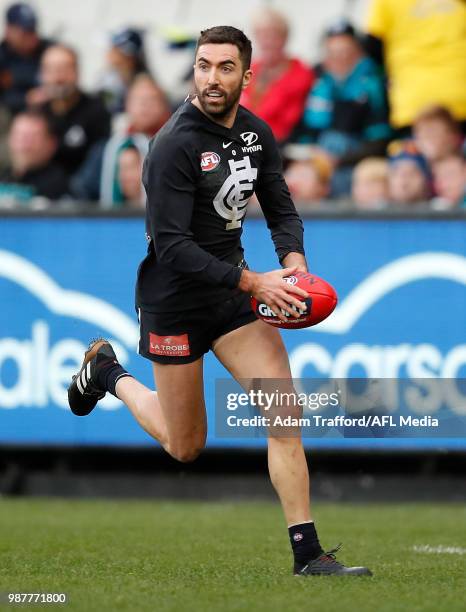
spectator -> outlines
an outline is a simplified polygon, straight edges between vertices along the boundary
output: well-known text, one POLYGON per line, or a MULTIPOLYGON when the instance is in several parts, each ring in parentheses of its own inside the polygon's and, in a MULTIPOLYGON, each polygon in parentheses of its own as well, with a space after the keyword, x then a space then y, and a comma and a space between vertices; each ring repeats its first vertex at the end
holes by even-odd
POLYGON ((433 166, 434 186, 437 197, 431 202, 434 209, 451 209, 459 206, 466 207, 466 163, 464 157, 459 154, 452 154, 435 162, 433 166))
POLYGON ((414 147, 412 143, 408 142, 394 141, 389 148, 389 190, 390 202, 396 205, 412 205, 426 202, 430 196, 430 176, 428 166, 426 161, 414 147))
POLYGON ((141 179, 142 175, 143 157, 137 147, 130 145, 121 151, 118 161, 118 178, 121 188, 121 192, 125 203, 134 208, 144 208, 145 204, 145 195, 141 179))
POLYGON ((388 164, 387 160, 383 158, 372 157, 365 159, 358 163, 354 169, 352 179, 352 199, 354 204, 358 209, 367 210, 378 210, 386 208, 389 200, 388 181, 388 164))
POLYGON ((243 92, 241 103, 267 122, 271 128, 278 142, 283 143, 289 136, 302 115, 306 96, 314 79, 313 72, 299 60, 287 55, 285 49, 289 31, 286 19, 279 13, 272 9, 266 8, 257 14, 253 24, 254 34, 258 48, 259 58, 252 63, 253 78, 247 89, 243 92))
POLYGON ((121 205, 124 199, 118 177, 118 159, 122 151, 129 146, 137 148, 142 158, 145 156, 150 138, 154 136, 170 116, 169 106, 165 96, 156 83, 147 75, 139 75, 135 80, 130 88, 126 102, 126 108, 127 112, 124 118, 124 125, 108 140, 102 141, 94 146, 82 167, 71 182, 72 192, 74 196, 80 199, 99 200, 104 207, 112 207, 121 205))
POLYGON ((311 206, 319 203, 329 195, 330 187, 330 178, 332 170, 327 158, 319 153, 314 152, 311 148, 293 145, 288 145, 285 149, 284 154, 290 161, 286 167, 284 176, 293 200, 298 206, 303 205, 311 206))
POLYGON ((0 168, 4 168, 9 163, 8 148, 8 135, 11 122, 11 117, 8 109, 0 104, 0 168))
POLYGON ((16 115, 12 123, 8 141, 11 164, 0 176, 0 197, 3 202, 14 200, 25 204, 32 198, 39 196, 55 200, 67 193, 67 181, 63 170, 52 160, 57 148, 57 139, 51 130, 47 117, 39 111, 25 111, 16 115))
POLYGON ((296 135, 299 140, 311 139, 329 155, 336 167, 332 181, 332 194, 336 196, 349 194, 351 190, 351 167, 365 157, 384 154, 391 131, 389 126, 383 81, 379 69, 371 59, 365 55, 352 25, 344 20, 339 20, 328 29, 324 36, 324 54, 321 75, 309 94, 300 129, 296 135))
POLYGON ((424 157, 431 164, 444 158, 456 154, 460 152, 463 139, 461 128, 447 108, 439 106, 430 106, 426 108, 415 118, 413 126, 413 134, 416 147, 424 157))
POLYGON ((466 40, 465 36, 466 4, 463 0, 372 0, 368 23, 368 48, 379 58, 383 56, 388 76, 391 123, 396 128, 405 128, 412 125, 416 116, 426 105, 434 103, 447 107, 459 121, 466 120, 466 40))
POLYGON ((122 119, 121 124, 125 124, 123 128, 130 133, 140 133, 144 134, 150 138, 155 135, 168 119, 171 113, 168 101, 163 91, 153 79, 147 74, 138 75, 129 90, 126 102, 126 114, 122 119))
POLYGON ((68 175, 72 175, 79 168, 93 144, 108 137, 110 133, 110 116, 100 99, 91 96, 83 92, 78 85, 78 59, 74 50, 64 45, 55 45, 48 48, 43 55, 41 65, 41 87, 31 91, 28 96, 29 104, 40 106, 48 116, 59 138, 59 144, 56 155, 56 161, 62 165, 68 175))
POLYGON ((26 94, 29 90, 37 85, 40 61, 43 53, 48 46, 52 44, 50 40, 40 38, 37 32, 37 17, 33 9, 27 3, 17 3, 10 6, 6 12, 4 37, 0 45, 0 100, 9 110, 13 114, 23 110, 26 106, 26 94))
POLYGON ((140 30, 125 28, 115 33, 111 39, 111 47, 107 54, 107 68, 99 79, 99 94, 103 99, 107 108, 111 114, 123 112, 125 100, 129 89, 136 76, 142 73, 149 73, 145 55, 143 36, 140 30))

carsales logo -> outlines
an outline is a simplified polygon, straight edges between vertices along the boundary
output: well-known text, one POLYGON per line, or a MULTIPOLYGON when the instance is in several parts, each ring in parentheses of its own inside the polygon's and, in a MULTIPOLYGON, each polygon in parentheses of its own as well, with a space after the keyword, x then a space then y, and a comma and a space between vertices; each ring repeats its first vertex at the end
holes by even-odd
MULTIPOLYGON (((87 344, 73 337, 63 337, 56 341, 52 341, 54 329, 50 324, 49 317, 39 317, 31 321, 29 337, 0 337, 0 409, 29 408, 42 408, 51 404, 68 410, 67 388, 72 376, 80 367, 87 344)), ((107 302, 91 295, 62 288, 42 269, 26 259, 9 251, 0 250, 0 277, 17 285, 35 297, 57 319, 64 317, 87 323, 109 338, 123 366, 128 364, 130 355, 134 350, 139 335, 137 324, 123 312, 107 302)), ((99 403, 99 408, 106 409, 120 408, 122 403, 108 393, 106 398, 99 403)))
POLYGON ((219 155, 215 152, 204 152, 201 156, 201 169, 205 172, 211 171, 215 169, 219 164, 221 160, 219 155))

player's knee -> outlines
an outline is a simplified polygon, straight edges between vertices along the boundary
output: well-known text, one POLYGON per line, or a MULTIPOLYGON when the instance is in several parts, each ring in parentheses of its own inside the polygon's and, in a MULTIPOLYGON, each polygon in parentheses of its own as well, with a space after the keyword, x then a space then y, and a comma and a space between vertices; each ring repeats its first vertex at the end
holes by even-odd
POLYGON ((189 463, 195 461, 202 451, 202 448, 189 448, 185 449, 181 449, 171 454, 177 461, 184 463, 189 463))
POLYGON ((199 456, 202 451, 204 447, 204 442, 197 443, 179 444, 169 445, 168 450, 171 456, 178 461, 184 463, 189 463, 194 461, 199 456))

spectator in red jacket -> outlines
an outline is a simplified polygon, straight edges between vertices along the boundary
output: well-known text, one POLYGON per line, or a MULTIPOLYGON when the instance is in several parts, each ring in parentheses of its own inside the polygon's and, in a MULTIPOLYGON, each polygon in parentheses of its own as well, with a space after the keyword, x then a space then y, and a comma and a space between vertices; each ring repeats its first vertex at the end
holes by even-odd
POLYGON ((251 83, 243 93, 241 103, 267 122, 271 128, 276 139, 280 143, 286 140, 302 115, 307 94, 314 80, 313 71, 298 59, 288 56, 285 49, 289 31, 288 24, 285 18, 278 12, 272 9, 267 8, 261 10, 254 21, 253 28, 259 57, 252 63, 253 77, 251 83))

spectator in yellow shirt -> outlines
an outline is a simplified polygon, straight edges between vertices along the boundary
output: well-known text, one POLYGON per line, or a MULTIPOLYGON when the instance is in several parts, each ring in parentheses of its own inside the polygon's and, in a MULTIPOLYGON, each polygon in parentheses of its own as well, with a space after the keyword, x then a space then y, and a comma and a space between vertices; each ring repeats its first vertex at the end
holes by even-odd
POLYGON ((418 112, 429 104, 437 104, 447 107, 459 122, 466 120, 466 3, 461 0, 372 0, 367 27, 369 38, 369 49, 375 50, 382 45, 383 56, 389 83, 389 98, 391 109, 391 123, 396 129, 410 126, 418 112))

